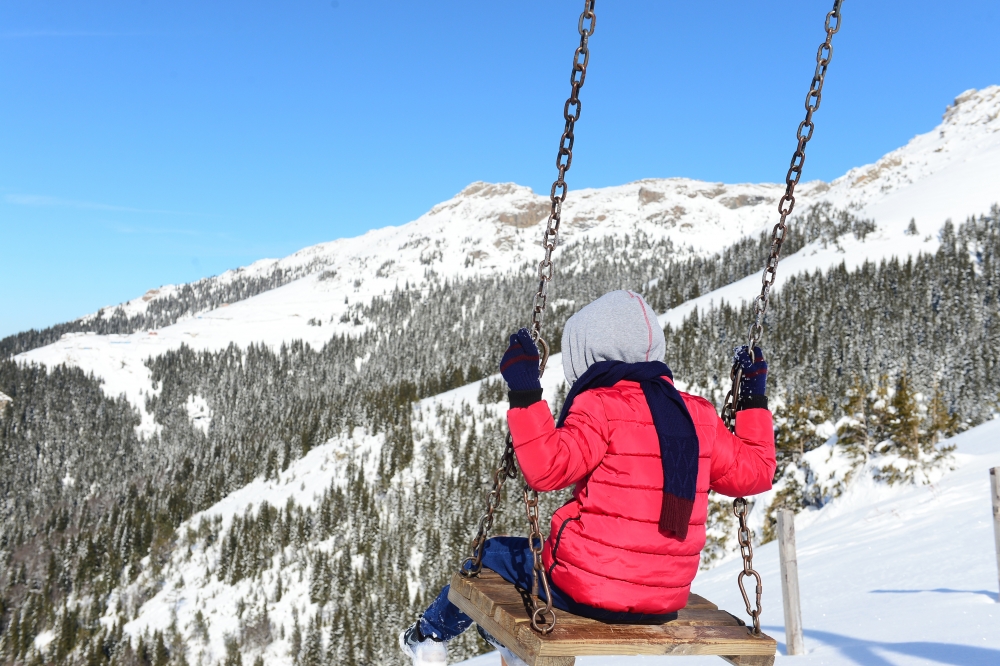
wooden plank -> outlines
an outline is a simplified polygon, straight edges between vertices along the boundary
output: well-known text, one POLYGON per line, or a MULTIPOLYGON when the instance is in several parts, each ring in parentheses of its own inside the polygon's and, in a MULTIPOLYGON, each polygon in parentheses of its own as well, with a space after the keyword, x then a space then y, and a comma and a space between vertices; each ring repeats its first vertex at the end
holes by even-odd
POLYGON ((788 655, 805 654, 798 578, 794 523, 794 512, 786 508, 778 511, 777 518, 780 568, 787 651, 788 655))
MULTIPOLYGON (((664 624, 638 625, 607 624, 556 611, 556 626, 551 634, 542 636, 531 630, 525 602, 520 593, 494 573, 485 571, 476 579, 465 579, 458 575, 453 579, 449 599, 530 666, 541 666, 545 658, 565 658, 587 655, 710 655, 723 656, 731 660, 746 657, 773 657, 776 651, 776 641, 766 635, 754 636, 734 618, 703 598, 692 595, 694 607, 690 605, 678 613, 678 619, 664 624)), ((734 663, 758 666, 757 660, 734 663)))
POLYGON ((538 657, 531 666, 574 666, 576 661, 575 657, 538 657))
MULTIPOLYGON (((517 623, 529 622, 524 598, 514 587, 494 573, 485 571, 476 581, 474 593, 471 580, 463 578, 452 582, 452 586, 457 592, 474 603, 484 614, 493 615, 496 606, 501 606, 517 623), (519 612, 522 607, 525 611, 523 615, 519 612)), ((687 606, 678 612, 678 618, 670 624, 700 626, 705 625, 738 626, 739 622, 731 614, 716 609, 716 605, 693 593, 687 606)), ((557 610, 558 622, 565 624, 592 624, 594 621, 557 610)))
MULTIPOLYGON (((453 588, 467 598, 470 598, 473 582, 479 590, 489 590, 489 595, 496 601, 515 599, 519 599, 520 595, 514 587, 493 571, 485 569, 478 578, 466 578, 456 574, 451 583, 453 588)), ((684 609, 700 609, 719 610, 717 605, 695 593, 691 593, 684 609)))
MULTIPOLYGON (((737 619, 724 611, 708 609, 693 609, 685 608, 678 611, 678 618, 668 623, 672 625, 703 626, 742 626, 737 619)), ((494 605, 487 612, 493 614, 495 608, 501 608, 517 622, 529 622, 529 617, 524 602, 519 599, 515 600, 501 599, 487 593, 494 605)), ((593 624, 594 620, 555 610, 557 622, 567 626, 589 626, 593 624)))
MULTIPOLYGON (((535 661, 534 666, 575 666, 575 657, 560 657, 548 658, 542 657, 535 661)), ((501 653, 501 666, 508 666, 506 661, 501 653)))
POLYGON ((690 593, 688 601, 685 608, 707 608, 717 610, 718 606, 702 597, 694 593, 690 593))
POLYGON ((740 656, 723 656, 722 658, 727 662, 736 666, 773 666, 775 660, 775 656, 742 655, 740 656))
MULTIPOLYGON (((530 633, 523 636, 527 645, 523 644, 517 635, 521 633, 502 616, 506 613, 498 612, 499 617, 484 612, 474 603, 470 597, 475 594, 474 590, 469 589, 469 597, 461 593, 466 591, 462 586, 456 585, 454 578, 449 593, 449 600, 469 616, 478 624, 529 665, 534 666, 541 645, 536 635, 532 637, 530 627, 526 630, 530 633)), ((461 575, 456 574, 456 578, 461 575)))
POLYGON ((584 631, 557 625, 552 633, 541 639, 539 655, 715 655, 750 654, 763 655, 774 654, 777 644, 767 636, 752 636, 746 628, 737 626, 723 627, 714 626, 702 627, 662 625, 608 625, 596 623, 584 631))
POLYGON ((737 619, 725 611, 705 609, 692 609, 687 607, 678 611, 678 618, 668 624, 675 625, 702 626, 742 626, 737 619))

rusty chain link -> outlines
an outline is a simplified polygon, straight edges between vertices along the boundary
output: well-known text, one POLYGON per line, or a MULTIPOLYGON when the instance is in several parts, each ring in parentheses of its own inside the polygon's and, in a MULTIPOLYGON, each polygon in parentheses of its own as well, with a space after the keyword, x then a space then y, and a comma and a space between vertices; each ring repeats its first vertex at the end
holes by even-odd
MULTIPOLYGON (((793 210, 795 203, 794 191, 801 177, 806 155, 806 147, 813 135, 815 127, 812 117, 820 106, 825 78, 833 54, 832 39, 841 27, 841 8, 844 0, 834 0, 833 8, 827 15, 825 21, 826 39, 817 50, 815 71, 805 101, 806 116, 796 131, 797 144, 786 177, 786 191, 778 203, 779 221, 773 228, 770 250, 763 273, 761 293, 755 297, 753 319, 747 332, 748 346, 752 363, 755 359, 754 351, 763 336, 763 324, 769 301, 770 291, 774 284, 782 246, 787 232, 786 220, 793 210)), ((748 501, 741 497, 734 500, 734 513, 739 518, 738 539, 744 566, 738 577, 738 584, 746 605, 746 610, 753 620, 753 634, 759 634, 762 590, 761 576, 753 567, 752 535, 747 526, 748 501), (756 605, 753 609, 743 581, 747 576, 756 580, 756 605)), ((734 432, 743 371, 740 362, 735 359, 730 374, 732 385, 724 401, 722 417, 728 430, 734 432)))
MULTIPOLYGON (((539 285, 533 301, 530 329, 532 339, 537 341, 546 358, 548 354, 548 346, 540 334, 542 321, 546 306, 548 285, 553 275, 552 254, 557 244, 563 204, 568 191, 565 175, 572 165, 575 124, 580 118, 581 110, 580 91, 585 82, 590 53, 588 43, 596 27, 595 0, 585 0, 585 6, 578 23, 580 43, 574 54, 571 76, 571 93, 564 106, 565 127, 560 140, 556 163, 558 174, 550 190, 551 209, 542 241, 545 254, 538 268, 539 285)), ((544 361, 539 368, 544 372, 544 361)))
MULTIPOLYGON (((558 175, 550 191, 551 209, 542 241, 545 253, 538 269, 539 287, 534 297, 529 330, 540 351, 539 377, 544 371, 549 355, 549 345, 541 336, 541 327, 547 300, 547 287, 553 276, 552 254, 557 244, 563 204, 568 190, 564 175, 571 168, 575 123, 580 119, 581 107, 579 93, 585 81, 590 52, 588 42, 596 27, 595 0, 585 0, 585 6, 578 23, 580 43, 574 54, 571 76, 571 94, 564 106, 565 127, 560 140, 556 163, 558 175)), ((529 545, 533 558, 533 568, 546 601, 544 605, 539 605, 535 596, 531 595, 532 611, 531 626, 536 631, 546 635, 553 630, 556 620, 553 610, 550 583, 542 561, 544 541, 539 522, 538 505, 538 493, 525 483, 523 497, 529 525, 529 545)), ((487 497, 485 511, 479 520, 477 534, 472 543, 472 555, 463 562, 461 574, 467 577, 478 576, 481 571, 484 547, 494 520, 494 514, 502 498, 502 489, 507 479, 516 477, 517 471, 511 434, 508 430, 503 457, 493 476, 493 486, 487 497)))
POLYGON ((525 483, 523 491, 523 497, 529 525, 529 547, 533 556, 533 566, 539 587, 538 597, 544 590, 545 606, 539 605, 534 595, 531 596, 532 609, 531 626, 536 631, 547 634, 553 630, 556 620, 555 614, 552 609, 552 597, 549 579, 543 565, 542 556, 544 541, 539 522, 538 504, 539 505, 538 493, 525 483))
POLYGON ((752 560, 753 556, 752 541, 752 534, 747 526, 746 519, 749 508, 747 500, 741 497, 734 500, 734 513, 740 522, 737 534, 744 566, 738 577, 738 584, 745 603, 747 612, 753 620, 753 634, 760 634, 760 615, 762 611, 761 599, 763 590, 761 575, 753 569, 752 560), (753 577, 756 582, 756 599, 755 608, 752 607, 750 599, 745 588, 744 581, 745 577, 753 577))
MULTIPOLYGON (((539 286, 533 300, 530 331, 540 350, 539 376, 543 375, 549 355, 549 346, 541 335, 541 326, 546 306, 548 285, 553 275, 552 254, 557 244, 563 204, 568 191, 564 176, 571 166, 575 124, 580 117, 582 105, 578 95, 585 82, 590 53, 588 43, 596 27, 595 0, 585 0, 585 5, 578 22, 580 43, 574 54, 571 75, 571 93, 564 106, 564 130, 560 140, 556 163, 558 175, 550 191, 551 209, 542 241, 545 253, 538 269, 539 286)), ((556 618, 552 608, 552 600, 549 580, 542 559, 544 541, 539 524, 538 507, 538 493, 525 483, 523 496, 530 529, 529 546, 533 556, 533 568, 540 587, 539 592, 545 591, 545 606, 539 606, 535 596, 531 596, 532 611, 531 625, 534 630, 544 634, 550 633, 555 626, 556 618)))
POLYGON ((514 479, 517 475, 517 470, 511 433, 507 432, 505 448, 499 465, 493 474, 493 488, 487 495, 486 508, 478 523, 477 535, 472 542, 472 555, 463 562, 460 572, 464 577, 473 577, 478 576, 482 569, 482 562, 485 543, 494 521, 494 514, 499 505, 502 498, 502 489, 507 479, 514 479))
MULTIPOLYGON (((778 209, 780 219, 773 229, 770 250, 762 277, 761 293, 755 297, 753 319, 748 330, 748 347, 751 352, 759 344, 763 334, 763 324, 769 301, 770 291, 774 284, 782 246, 787 232, 786 220, 793 210, 795 202, 794 191, 801 177, 806 155, 806 147, 813 135, 815 127, 812 117, 820 106, 825 78, 833 53, 832 40, 841 27, 841 7, 844 0, 835 0, 832 10, 827 14, 825 22, 826 39, 817 50, 816 67, 805 101, 806 116, 797 129, 797 144, 786 177, 786 190, 779 202, 778 209)), ((736 410, 739 399, 739 384, 743 374, 735 360, 731 375, 733 383, 724 403, 722 416, 728 429, 734 432, 736 410)))

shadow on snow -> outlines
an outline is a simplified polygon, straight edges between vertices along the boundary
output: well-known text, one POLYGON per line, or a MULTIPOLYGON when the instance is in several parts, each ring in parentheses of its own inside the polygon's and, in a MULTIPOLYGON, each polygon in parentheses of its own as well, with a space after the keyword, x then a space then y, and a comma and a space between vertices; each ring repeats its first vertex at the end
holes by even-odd
POLYGON ((987 590, 963 590, 948 588, 937 588, 933 589, 885 589, 871 590, 870 593, 877 594, 903 594, 930 593, 957 594, 966 594, 983 595, 994 601, 998 601, 998 593, 987 590))
MULTIPOLYGON (((916 657, 951 666, 994 666, 1000 663, 1000 650, 960 644, 921 641, 905 642, 891 642, 871 641, 829 632, 805 629, 805 637, 837 649, 839 653, 860 666, 896 666, 883 655, 887 653, 916 657)), ((782 626, 763 627, 774 634, 780 634, 785 630, 782 626)), ((778 649, 783 654, 787 654, 786 644, 778 640, 778 649)))

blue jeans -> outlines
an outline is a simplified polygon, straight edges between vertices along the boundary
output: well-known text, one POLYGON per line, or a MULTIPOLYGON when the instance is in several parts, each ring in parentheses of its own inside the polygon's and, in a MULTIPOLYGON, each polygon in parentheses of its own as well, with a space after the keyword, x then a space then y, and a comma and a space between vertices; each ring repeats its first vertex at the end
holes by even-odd
MULTIPOLYGON (((519 589, 531 591, 534 577, 533 557, 526 537, 496 537, 487 540, 484 546, 483 566, 492 570, 519 589)), ((450 586, 446 586, 423 614, 419 622, 420 630, 423 635, 439 641, 449 640, 461 634, 473 624, 473 620, 447 599, 450 586)), ((670 613, 661 615, 643 614, 610 611, 578 603, 550 581, 553 607, 570 613, 613 624, 640 624, 661 623, 676 619, 677 613, 670 613)), ((540 588, 540 593, 544 601, 544 590, 540 588)))

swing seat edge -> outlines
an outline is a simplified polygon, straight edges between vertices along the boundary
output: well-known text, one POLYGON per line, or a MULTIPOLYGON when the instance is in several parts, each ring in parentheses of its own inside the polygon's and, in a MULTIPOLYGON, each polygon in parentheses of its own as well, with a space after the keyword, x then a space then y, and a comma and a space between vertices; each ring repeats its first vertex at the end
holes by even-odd
POLYGON ((664 624, 632 625, 608 624, 556 610, 556 626, 551 634, 543 636, 532 630, 525 600, 520 592, 494 572, 484 569, 478 578, 466 578, 456 573, 451 582, 448 599, 530 666, 573 666, 576 656, 701 655, 719 656, 735 666, 772 666, 778 643, 766 634, 754 635, 733 616, 696 594, 692 594, 688 605, 678 613, 678 619, 664 624))

